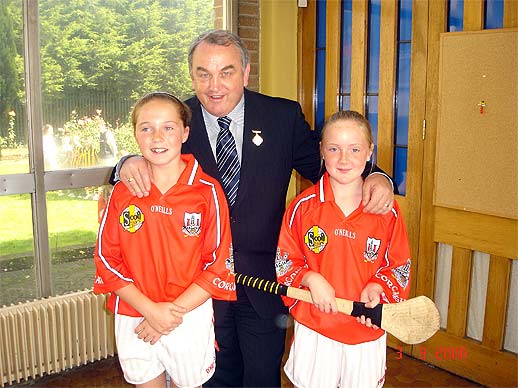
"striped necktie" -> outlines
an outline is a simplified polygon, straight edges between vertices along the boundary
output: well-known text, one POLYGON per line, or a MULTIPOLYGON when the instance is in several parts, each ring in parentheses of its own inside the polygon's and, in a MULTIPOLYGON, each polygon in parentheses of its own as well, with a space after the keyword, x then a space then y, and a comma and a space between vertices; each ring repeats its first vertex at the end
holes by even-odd
POLYGON ((240 164, 234 138, 229 130, 231 119, 225 116, 217 119, 220 129, 217 139, 216 146, 216 152, 217 166, 222 178, 222 185, 227 197, 230 206, 234 206, 233 205, 237 196, 240 174, 240 164))

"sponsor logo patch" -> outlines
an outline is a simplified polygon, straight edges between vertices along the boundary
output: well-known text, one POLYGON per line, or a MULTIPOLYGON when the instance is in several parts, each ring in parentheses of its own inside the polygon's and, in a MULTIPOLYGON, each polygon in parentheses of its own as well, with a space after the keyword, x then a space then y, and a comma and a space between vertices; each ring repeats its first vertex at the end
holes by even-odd
POLYGON ((324 230, 318 226, 314 225, 307 231, 304 237, 304 242, 309 249, 315 253, 319 254, 324 249, 328 242, 328 237, 324 230))
POLYGON ((141 228, 144 222, 144 215, 140 208, 135 205, 130 205, 125 209, 123 210, 119 218, 119 222, 123 228, 126 232, 134 233, 141 228))

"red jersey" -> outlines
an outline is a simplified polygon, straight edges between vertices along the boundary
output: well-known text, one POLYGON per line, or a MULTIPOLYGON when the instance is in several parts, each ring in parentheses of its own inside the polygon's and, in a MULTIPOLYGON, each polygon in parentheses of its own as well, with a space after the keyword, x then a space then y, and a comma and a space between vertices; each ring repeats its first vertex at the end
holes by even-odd
POLYGON ((111 293, 107 306, 112 311, 120 314, 137 317, 142 315, 115 295, 113 291, 132 283, 144 294, 155 302, 173 302, 193 281, 217 299, 236 300, 228 206, 223 190, 217 181, 203 172, 193 155, 181 155, 187 165, 176 184, 163 195, 153 184, 148 197, 139 198, 132 195, 123 184, 117 183, 114 187, 100 225, 94 257, 96 268, 94 293, 111 293))
MULTIPOLYGON (((385 215, 365 214, 361 205, 346 218, 335 201, 327 172, 318 183, 304 191, 292 202, 285 213, 281 229, 276 258, 276 269, 278 281, 286 285, 301 288, 301 279, 310 270, 322 274, 335 290, 336 297, 356 301, 360 301, 360 294, 368 282, 374 282, 383 286, 382 303, 390 303, 402 301, 408 298, 411 260, 406 229, 398 206, 395 202, 392 211, 385 215)), ((290 312, 298 322, 332 339, 347 344, 356 344, 374 340, 383 335, 384 330, 375 330, 355 321, 357 319, 344 314, 331 314, 321 312, 311 304, 284 297, 285 305, 290 306, 290 312)))

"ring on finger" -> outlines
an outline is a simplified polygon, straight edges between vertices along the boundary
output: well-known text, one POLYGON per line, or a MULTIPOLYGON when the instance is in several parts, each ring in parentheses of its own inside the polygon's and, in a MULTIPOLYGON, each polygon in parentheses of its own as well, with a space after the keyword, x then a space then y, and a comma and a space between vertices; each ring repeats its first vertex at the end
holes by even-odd
POLYGON ((133 177, 129 177, 128 179, 127 177, 127 181, 131 183, 132 181, 133 183, 134 179, 133 177))
POLYGON ((390 204, 389 203, 385 203, 384 206, 385 207, 389 207, 390 204))

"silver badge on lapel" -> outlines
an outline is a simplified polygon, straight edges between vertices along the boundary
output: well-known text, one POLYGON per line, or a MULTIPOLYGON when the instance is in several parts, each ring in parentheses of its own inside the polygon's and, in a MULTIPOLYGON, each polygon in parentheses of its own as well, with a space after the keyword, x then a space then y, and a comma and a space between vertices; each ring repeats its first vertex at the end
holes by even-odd
POLYGON ((260 136, 261 132, 260 130, 252 130, 252 131, 254 134, 252 141, 256 146, 260 146, 262 143, 263 142, 263 138, 260 136))

